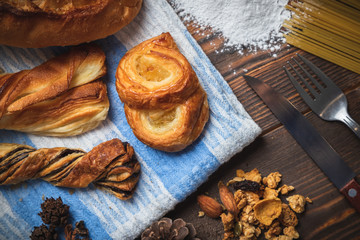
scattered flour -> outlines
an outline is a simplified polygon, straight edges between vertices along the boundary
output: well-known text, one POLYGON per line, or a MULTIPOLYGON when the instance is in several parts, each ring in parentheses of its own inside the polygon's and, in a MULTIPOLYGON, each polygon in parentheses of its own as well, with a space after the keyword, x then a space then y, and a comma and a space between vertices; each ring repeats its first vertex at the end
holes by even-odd
POLYGON ((202 28, 210 27, 221 35, 226 39, 225 47, 234 47, 240 51, 246 47, 250 51, 255 51, 259 49, 264 50, 270 49, 271 52, 279 49, 279 45, 285 42, 285 40, 280 32, 281 26, 284 20, 290 18, 290 12, 284 8, 288 0, 198 0, 171 0, 172 5, 176 9, 180 16, 184 17, 184 21, 192 21, 197 24, 202 28))

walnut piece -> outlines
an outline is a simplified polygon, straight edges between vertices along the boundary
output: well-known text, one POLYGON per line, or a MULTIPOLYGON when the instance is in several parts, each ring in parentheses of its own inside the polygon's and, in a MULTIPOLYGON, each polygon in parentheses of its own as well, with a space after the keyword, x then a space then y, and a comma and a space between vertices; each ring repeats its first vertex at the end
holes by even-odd
POLYGON ((302 213, 305 209, 306 200, 304 196, 300 195, 296 194, 298 195, 294 195, 287 198, 286 199, 289 203, 289 205, 293 211, 295 211, 297 213, 302 213))
POLYGON ((255 168, 249 172, 248 171, 245 175, 245 179, 248 180, 254 181, 260 183, 262 178, 260 173, 257 168, 255 168))
POLYGON ((231 231, 227 232, 224 232, 224 235, 223 240, 229 240, 234 238, 234 233, 231 231))
POLYGON ((279 218, 279 220, 281 223, 283 225, 287 227, 290 226, 295 226, 298 224, 298 220, 296 214, 292 211, 288 205, 283 203, 282 206, 282 212, 279 218))
POLYGON ((261 183, 261 179, 262 179, 261 175, 257 168, 255 168, 249 172, 244 172, 244 171, 240 169, 236 171, 236 173, 237 177, 246 179, 247 180, 253 181, 259 183, 261 183))
POLYGON ((245 180, 245 178, 241 177, 234 177, 234 178, 228 181, 226 185, 227 186, 228 186, 237 182, 240 182, 245 180))
POLYGON ((220 216, 224 227, 224 232, 229 232, 233 230, 234 226, 234 216, 230 213, 224 214, 226 213, 222 213, 220 216))
POLYGON ((284 234, 285 235, 290 237, 294 239, 298 239, 300 236, 298 232, 296 230, 294 226, 292 226, 284 228, 283 232, 284 234))
POLYGON ((253 192, 249 191, 243 191, 246 197, 247 201, 248 204, 252 206, 256 204, 260 199, 260 196, 257 194, 253 192))
POLYGON ((251 224, 257 224, 258 222, 256 218, 254 213, 253 208, 251 205, 248 205, 244 207, 240 217, 240 219, 243 223, 244 222, 251 224))
POLYGON ((294 187, 293 186, 284 185, 282 186, 277 190, 283 195, 284 195, 288 194, 290 191, 294 190, 294 187))
POLYGON ((274 189, 267 187, 266 187, 263 194, 263 198, 266 199, 276 199, 278 196, 278 192, 274 189))
POLYGON ((260 227, 256 227, 258 228, 255 228, 255 236, 258 237, 260 236, 261 232, 261 231, 260 227))
POLYGON ((236 177, 238 177, 244 179, 245 179, 245 173, 242 169, 238 169, 237 171, 236 169, 236 177))
POLYGON ((292 240, 294 239, 290 237, 285 235, 280 235, 276 238, 273 239, 276 240, 292 240))
POLYGON ((266 177, 263 178, 263 183, 270 188, 276 189, 274 188, 276 188, 278 184, 281 180, 282 175, 278 172, 274 172, 272 173, 271 173, 266 177))
POLYGON ((241 234, 240 239, 253 239, 255 236, 256 231, 254 226, 247 223, 242 223, 243 229, 242 236, 241 234))
POLYGON ((247 198, 245 193, 241 190, 237 190, 234 194, 235 201, 238 209, 240 210, 244 207, 246 206, 247 202, 247 198))
POLYGON ((299 234, 296 230, 294 226, 288 226, 290 227, 285 227, 283 230, 284 235, 288 236, 294 239, 298 239, 299 238, 299 234))
POLYGON ((266 239, 271 239, 279 235, 282 231, 279 221, 274 221, 270 226, 270 227, 266 233, 265 231, 265 235, 264 233, 266 239))

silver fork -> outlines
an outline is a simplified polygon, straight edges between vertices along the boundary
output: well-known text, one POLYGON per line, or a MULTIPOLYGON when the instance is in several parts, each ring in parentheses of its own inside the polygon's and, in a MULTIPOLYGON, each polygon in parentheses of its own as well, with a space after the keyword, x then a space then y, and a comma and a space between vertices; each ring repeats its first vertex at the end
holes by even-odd
POLYGON ((321 118, 328 121, 340 121, 344 123, 355 133, 358 138, 360 138, 360 126, 350 116, 347 109, 348 105, 346 97, 342 90, 336 86, 332 80, 328 77, 317 67, 304 57, 298 54, 297 55, 308 68, 322 81, 323 85, 316 79, 294 58, 292 59, 306 75, 309 80, 314 84, 312 86, 303 76, 304 74, 300 74, 290 62, 287 62, 297 76, 297 80, 284 65, 283 67, 292 83, 300 95, 310 108, 321 118), (304 88, 300 83, 301 81, 306 88, 304 88))

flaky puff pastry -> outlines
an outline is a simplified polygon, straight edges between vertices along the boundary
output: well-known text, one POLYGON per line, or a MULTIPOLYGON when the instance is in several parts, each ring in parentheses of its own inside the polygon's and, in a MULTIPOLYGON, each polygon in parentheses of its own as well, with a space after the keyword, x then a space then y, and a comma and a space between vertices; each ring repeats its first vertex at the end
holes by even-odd
POLYGON ((188 61, 179 51, 173 39, 169 33, 164 33, 159 36, 146 41, 140 44, 129 51, 120 62, 117 70, 116 81, 117 90, 120 98, 124 103, 125 114, 128 122, 137 138, 144 143, 156 149, 169 152, 174 152, 182 150, 198 138, 202 131, 209 117, 209 108, 206 94, 201 86, 195 73, 188 61))
POLYGON ((127 142, 122 142, 118 139, 113 139, 95 146, 91 151, 87 152, 80 149, 75 149, 62 147, 50 148, 42 148, 36 149, 27 145, 4 143, 0 143, 0 185, 16 184, 33 179, 42 179, 56 186, 72 188, 85 188, 91 183, 113 194, 117 197, 123 200, 131 198, 135 190, 140 174, 141 167, 135 156, 133 148, 127 142))
POLYGON ((196 92, 187 99, 184 103, 174 104, 171 108, 165 109, 137 109, 131 108, 127 105, 124 106, 125 112, 128 122, 137 138, 144 143, 152 147, 163 151, 174 152, 182 150, 194 141, 200 135, 209 116, 208 104, 206 95, 203 89, 199 87, 196 92))
POLYGON ((182 102, 195 92, 199 85, 198 79, 190 64, 184 56, 180 53, 172 36, 168 32, 145 41, 134 47, 126 53, 119 63, 116 74, 116 85, 117 91, 122 102, 133 108, 145 108, 149 109, 158 108, 169 108, 172 104, 182 102))
POLYGON ((30 70, 24 70, 17 73, 0 75, 0 129, 16 130, 40 135, 55 136, 66 136, 77 135, 97 127, 100 122, 106 118, 109 107, 106 85, 98 79, 106 74, 105 55, 101 49, 94 45, 84 45, 79 47, 75 47, 65 54, 55 57, 40 65, 30 70))

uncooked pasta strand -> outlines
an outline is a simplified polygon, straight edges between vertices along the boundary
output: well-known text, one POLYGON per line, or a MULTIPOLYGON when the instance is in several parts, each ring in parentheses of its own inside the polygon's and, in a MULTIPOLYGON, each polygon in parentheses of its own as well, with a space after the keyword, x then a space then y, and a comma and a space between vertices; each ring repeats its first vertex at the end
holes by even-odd
POLYGON ((360 30, 360 24, 359 22, 347 17, 348 16, 340 15, 336 15, 329 12, 324 8, 317 8, 317 7, 307 3, 297 3, 295 2, 290 4, 298 8, 302 11, 307 14, 309 18, 315 17, 324 21, 327 22, 332 25, 339 26, 345 30, 349 32, 351 32, 355 34, 358 34, 360 30))
POLYGON ((291 25, 284 23, 284 26, 289 26, 286 28, 293 29, 301 29, 301 34, 305 35, 306 36, 311 36, 311 38, 329 46, 339 50, 346 53, 351 56, 356 57, 354 58, 360 59, 360 42, 355 42, 347 39, 341 36, 335 35, 325 31, 320 28, 317 28, 313 26, 308 25, 302 26, 292 21, 291 25))
POLYGON ((285 7, 292 12, 292 19, 284 21, 283 26, 289 31, 284 35, 288 43, 334 63, 358 73, 360 73, 360 2, 356 0, 303 0, 299 2, 292 1, 285 7))
POLYGON ((359 18, 356 14, 356 10, 353 8, 345 4, 343 4, 336 0, 315 0, 317 1, 311 0, 303 0, 303 1, 308 3, 319 8, 319 9, 323 9, 327 11, 329 13, 341 18, 348 19, 352 19, 355 23, 355 24, 359 22, 359 18))
POLYGON ((338 53, 333 51, 333 49, 330 49, 320 45, 317 45, 310 41, 306 39, 292 34, 289 34, 285 36, 288 43, 315 55, 334 63, 338 65, 343 67, 360 74, 360 70, 359 69, 360 63, 352 60, 338 53))

